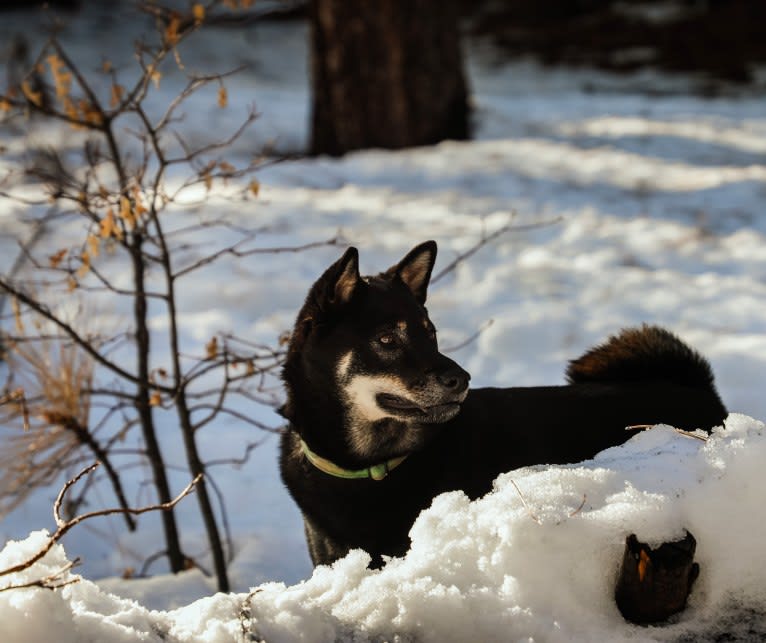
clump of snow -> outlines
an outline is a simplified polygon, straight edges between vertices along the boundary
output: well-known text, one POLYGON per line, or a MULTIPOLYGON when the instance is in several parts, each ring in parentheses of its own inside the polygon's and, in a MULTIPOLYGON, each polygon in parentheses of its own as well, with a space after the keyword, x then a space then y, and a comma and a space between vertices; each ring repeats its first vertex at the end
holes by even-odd
MULTIPOLYGON (((55 591, 41 588, 13 589, 0 593, 0 641, 18 643, 40 643, 46 641, 61 643, 156 641, 165 640, 211 642, 234 641, 241 628, 238 619, 241 599, 234 595, 220 595, 199 601, 173 612, 153 612, 133 600, 117 597, 102 590, 93 582, 80 577, 76 582, 55 591)), ((63 547, 57 544, 43 559, 28 570, 4 578, 1 587, 32 582, 58 571, 68 563, 63 547)), ((37 531, 22 541, 10 541, 0 553, 0 570, 20 562, 38 551, 48 537, 47 531, 37 531)), ((76 575, 67 572, 61 580, 78 579, 76 575)))
MULTIPOLYGON (((442 494, 416 521, 411 531, 412 548, 404 558, 390 560, 382 570, 368 570, 369 555, 358 550, 332 565, 317 568, 310 579, 292 586, 267 582, 248 594, 213 595, 172 611, 152 611, 131 600, 114 597, 85 579, 54 592, 34 588, 0 593, 0 639, 23 643, 47 640, 54 631, 58 642, 160 640, 222 642, 261 639, 271 642, 382 641, 632 641, 711 640, 723 632, 739 641, 766 634, 766 552, 761 537, 766 515, 761 493, 766 484, 766 433, 762 422, 734 413, 705 441, 664 426, 655 427, 585 462, 571 465, 528 467, 500 475, 493 492, 471 503, 461 491, 442 494), (640 627, 625 623, 614 604, 613 593, 626 536, 632 533, 652 544, 682 537, 687 529, 698 539, 697 560, 702 568, 687 610, 665 626, 640 627)), ((6 566, 31 554, 47 535, 38 531, 24 541, 9 543, 0 555, 0 565, 6 566)), ((61 568, 67 561, 62 547, 57 546, 37 565, 10 580, 28 581, 61 568)))

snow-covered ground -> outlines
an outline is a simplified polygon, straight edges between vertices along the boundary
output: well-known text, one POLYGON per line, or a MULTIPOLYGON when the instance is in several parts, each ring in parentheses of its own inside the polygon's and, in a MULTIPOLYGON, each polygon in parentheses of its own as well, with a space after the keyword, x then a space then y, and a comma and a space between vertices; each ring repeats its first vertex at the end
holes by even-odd
MULTIPOLYGON (((432 287, 428 304, 444 347, 456 346, 480 330, 478 338, 450 354, 471 372, 475 386, 561 384, 566 361, 620 328, 646 321, 667 326, 710 358, 722 397, 731 411, 766 419, 763 378, 766 368, 766 120, 763 94, 746 91, 705 100, 690 93, 698 79, 647 74, 618 78, 592 72, 541 68, 530 62, 494 65, 491 52, 474 43, 467 56, 475 109, 476 140, 398 152, 368 151, 337 159, 307 159, 281 163, 258 172, 261 189, 258 199, 234 203, 221 185, 193 216, 214 208, 238 226, 266 229, 256 242, 268 246, 312 242, 338 236, 360 248, 362 271, 376 272, 395 262, 415 243, 433 237, 440 245, 437 272, 478 240, 510 222, 533 229, 506 232, 432 287)), ((138 535, 121 534, 119 522, 82 525, 64 539, 67 558, 83 557, 82 580, 55 593, 29 589, 0 593, 0 641, 231 641, 251 631, 268 641, 465 640, 704 640, 703 633, 734 631, 744 640, 766 606, 766 554, 759 540, 766 518, 760 495, 766 451, 762 424, 737 415, 708 444, 657 428, 580 466, 532 468, 500 477, 497 492, 470 504, 458 492, 439 498, 413 528, 413 551, 377 573, 366 571, 364 554, 354 553, 331 569, 310 570, 299 515, 277 478, 275 437, 267 437, 244 468, 217 471, 239 550, 231 569, 237 595, 219 596, 199 571, 126 582, 117 576, 157 548, 156 517, 143 521, 138 535), (627 533, 655 542, 680 535, 685 527, 696 535, 702 572, 689 607, 676 624, 655 630, 624 624, 610 598, 627 533), (254 595, 250 609, 243 609, 249 589, 267 581, 254 595), (511 479, 517 483, 535 516, 525 509, 511 479)), ((245 159, 267 142, 284 151, 301 151, 307 139, 306 29, 300 24, 265 24, 234 32, 205 34, 183 54, 188 68, 220 71, 245 62, 246 71, 227 81, 229 107, 217 108, 213 90, 188 105, 182 131, 192 140, 231 127, 254 101, 261 117, 230 154, 232 162, 245 159)), ((302 253, 258 256, 219 265, 182 291, 184 346, 198 348, 219 330, 271 344, 289 327, 309 285, 342 250, 336 246, 302 253)), ((64 39, 84 61, 102 44, 112 58, 127 63, 131 37, 141 30, 141 21, 122 22, 104 12, 78 20, 64 39), (88 21, 97 23, 100 39, 88 39, 88 21)), ((2 520, 0 538, 13 540, 0 555, 0 568, 33 549, 43 535, 28 533, 51 526, 51 488, 2 520)), ((233 422, 209 428, 200 437, 207 457, 237 456, 254 431, 233 422)), ((70 145, 71 132, 39 124, 29 137, 4 131, 2 168, 12 167, 20 150, 45 142, 70 145)), ((7 270, 16 254, 14 239, 27 234, 18 204, 0 200, 1 266, 7 270)), ((205 550, 192 498, 182 501, 177 512, 190 549, 205 550)), ((169 460, 182 460, 170 416, 160 415, 169 460)), ((66 556, 59 547, 26 578, 61 567, 66 556)), ((170 99, 181 80, 168 73, 155 97, 159 106, 170 99)), ((33 29, 23 13, 0 23, 1 34, 33 29)), ((60 247, 62 238, 41 238, 40 252, 60 247)), ((279 420, 268 408, 250 410, 275 426, 279 420)), ((161 333, 165 320, 158 311, 151 323, 161 333)), ((179 490, 189 478, 178 472, 172 483, 179 490)), ((159 354, 155 366, 165 366, 168 355, 159 354)), ((120 323, 119 312, 104 323, 120 323)))
MULTIPOLYGON (((48 641, 55 625, 57 642, 112 641, 297 641, 323 643, 330 641, 543 641, 547 642, 764 640, 766 621, 756 615, 766 600, 766 569, 762 549, 764 461, 766 442, 763 423, 734 414, 707 443, 679 434, 669 427, 655 427, 622 446, 604 451, 591 461, 564 467, 530 467, 499 476, 494 492, 472 503, 460 491, 443 494, 418 518, 412 530, 412 548, 405 558, 392 560, 380 571, 367 570, 369 555, 356 550, 330 567, 319 567, 309 580, 289 587, 281 583, 264 583, 249 593, 211 596, 167 612, 151 611, 144 605, 106 593, 103 588, 86 579, 57 591, 15 590, 0 600, 0 640, 23 642, 48 641), (627 626, 614 605, 613 590, 627 532, 651 534, 654 543, 683 537, 685 527, 698 537, 697 559, 703 569, 687 609, 679 619, 661 627, 627 626)), ((0 556, 1 566, 32 554, 45 537, 38 531, 22 542, 9 544, 0 556)), ((18 583, 59 570, 68 560, 59 546, 35 569, 10 578, 18 583)))

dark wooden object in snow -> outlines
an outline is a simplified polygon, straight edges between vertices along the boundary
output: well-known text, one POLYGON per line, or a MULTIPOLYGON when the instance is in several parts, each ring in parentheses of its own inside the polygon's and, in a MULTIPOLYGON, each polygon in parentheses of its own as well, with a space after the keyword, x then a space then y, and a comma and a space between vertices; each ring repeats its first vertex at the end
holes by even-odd
POLYGON ((684 609, 693 583, 699 573, 699 565, 693 561, 696 548, 696 540, 688 531, 684 539, 663 544, 655 550, 639 541, 635 535, 631 535, 627 538, 622 565, 615 592, 615 598, 619 609, 625 619, 638 624, 658 623, 666 620, 674 614, 684 609))
POLYGON ((343 0, 310 0, 309 11, 311 28, 312 88, 313 95, 311 149, 313 154, 341 155, 352 150, 366 148, 383 148, 392 149, 433 144, 446 139, 467 139, 469 132, 469 111, 465 76, 463 69, 457 13, 452 0, 366 0, 362 3, 343 0))

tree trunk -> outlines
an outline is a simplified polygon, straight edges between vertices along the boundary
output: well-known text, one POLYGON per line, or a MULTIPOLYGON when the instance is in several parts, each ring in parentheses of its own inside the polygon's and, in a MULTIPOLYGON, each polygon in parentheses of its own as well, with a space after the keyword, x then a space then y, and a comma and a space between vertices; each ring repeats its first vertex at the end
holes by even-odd
MULTIPOLYGON (((134 297, 134 315, 136 327, 137 376, 140 382, 136 392, 136 405, 142 429, 146 452, 153 474, 153 480, 160 504, 169 503, 172 498, 166 472, 166 467, 157 438, 150 400, 150 371, 149 366, 150 336, 147 324, 147 306, 144 282, 144 273, 146 269, 142 256, 143 237, 138 233, 134 233, 131 249, 135 292, 134 297)), ((161 512, 169 563, 172 572, 177 573, 186 569, 186 558, 182 551, 173 508, 161 512)))
POLYGON ((343 0, 311 0, 313 112, 311 150, 313 154, 339 155, 355 149, 376 147, 394 149, 412 146, 433 144, 446 139, 467 139, 469 134, 469 112, 465 77, 463 72, 457 12, 452 1, 446 0, 366 0, 362 3, 343 0))

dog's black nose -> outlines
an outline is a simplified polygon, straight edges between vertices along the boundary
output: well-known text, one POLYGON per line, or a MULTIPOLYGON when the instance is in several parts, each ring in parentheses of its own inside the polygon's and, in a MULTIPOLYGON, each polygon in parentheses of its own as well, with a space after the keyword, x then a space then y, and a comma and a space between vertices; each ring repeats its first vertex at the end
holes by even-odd
POLYGON ((470 376, 466 371, 459 367, 455 366, 437 375, 437 379, 440 385, 450 391, 461 392, 467 388, 470 376))

